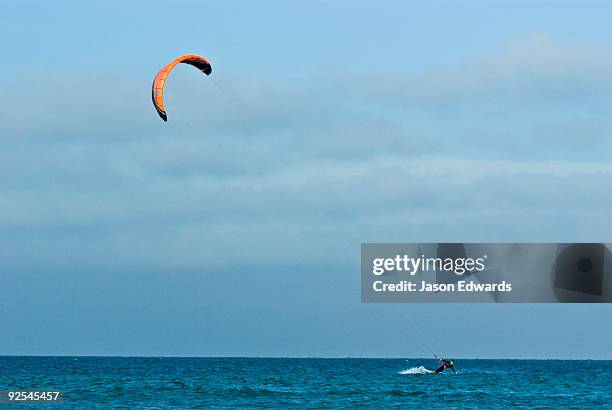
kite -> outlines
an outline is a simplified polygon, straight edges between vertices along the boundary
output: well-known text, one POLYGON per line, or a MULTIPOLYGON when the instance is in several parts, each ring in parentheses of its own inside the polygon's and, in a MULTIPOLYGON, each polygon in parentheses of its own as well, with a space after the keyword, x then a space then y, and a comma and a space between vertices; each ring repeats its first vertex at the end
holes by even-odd
POLYGON ((212 71, 212 68, 209 62, 203 57, 193 54, 188 54, 177 58, 161 69, 159 71, 155 77, 152 87, 152 97, 153 103, 160 117, 165 121, 167 121, 167 117, 163 100, 163 93, 167 78, 170 73, 175 67, 177 64, 182 63, 191 65, 197 68, 205 74, 210 75, 212 71))

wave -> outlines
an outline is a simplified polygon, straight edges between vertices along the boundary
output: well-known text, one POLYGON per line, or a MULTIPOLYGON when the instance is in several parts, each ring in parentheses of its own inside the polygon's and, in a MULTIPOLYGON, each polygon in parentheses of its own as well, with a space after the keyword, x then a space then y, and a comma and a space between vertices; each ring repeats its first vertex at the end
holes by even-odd
POLYGON ((242 387, 237 387, 226 389, 222 392, 232 395, 237 396, 256 397, 260 397, 282 395, 294 395, 298 393, 291 391, 284 391, 262 387, 254 387, 244 386, 242 387))
POLYGON ((423 366, 417 366, 419 367, 414 367, 400 371, 400 372, 397 373, 403 375, 420 374, 431 374, 435 372, 433 371, 428 369, 423 366))

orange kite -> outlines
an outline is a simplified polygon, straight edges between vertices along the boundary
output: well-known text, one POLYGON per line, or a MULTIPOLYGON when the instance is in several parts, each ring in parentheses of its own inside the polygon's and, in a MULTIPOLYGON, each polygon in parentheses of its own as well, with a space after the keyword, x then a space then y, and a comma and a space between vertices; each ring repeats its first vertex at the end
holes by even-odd
POLYGON ((203 57, 193 54, 187 54, 175 59, 159 71, 155 77, 152 88, 152 97, 153 103, 158 113, 163 120, 167 122, 167 117, 163 100, 163 93, 167 78, 170 73, 178 63, 183 63, 191 65, 197 68, 207 75, 211 75, 212 68, 209 62, 203 57))

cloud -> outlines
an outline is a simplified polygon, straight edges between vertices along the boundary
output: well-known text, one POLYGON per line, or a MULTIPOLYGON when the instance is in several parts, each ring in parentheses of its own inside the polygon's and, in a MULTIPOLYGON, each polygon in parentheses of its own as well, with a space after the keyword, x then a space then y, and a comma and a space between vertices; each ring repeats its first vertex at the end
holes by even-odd
POLYGON ((609 98, 612 87, 612 59, 610 49, 585 45, 561 44, 546 33, 536 32, 524 36, 490 54, 457 61, 450 61, 410 77, 402 75, 392 76, 379 80, 369 79, 374 85, 371 92, 375 95, 380 94, 384 100, 386 95, 395 95, 405 102, 423 104, 435 104, 444 105, 477 100, 518 98, 523 101, 533 99, 541 101, 548 100, 565 102, 568 98, 570 103, 580 97, 600 97, 609 98))
POLYGON ((433 67, 415 77, 392 74, 375 78, 356 71, 322 71, 298 78, 251 78, 230 73, 220 77, 222 90, 187 66, 174 74, 167 96, 169 123, 162 123, 149 103, 149 79, 126 77, 118 73, 97 74, 96 78, 52 72, 22 75, 2 89, 2 98, 12 103, 1 113, 4 126, 0 156, 0 223, 4 265, 18 269, 108 266, 117 269, 231 268, 253 265, 309 263, 322 267, 339 257, 348 266, 357 262, 355 254, 361 241, 478 240, 591 240, 611 227, 604 216, 611 199, 604 187, 610 178, 610 116, 612 60, 607 50, 564 46, 543 35, 526 37, 490 56, 433 67))

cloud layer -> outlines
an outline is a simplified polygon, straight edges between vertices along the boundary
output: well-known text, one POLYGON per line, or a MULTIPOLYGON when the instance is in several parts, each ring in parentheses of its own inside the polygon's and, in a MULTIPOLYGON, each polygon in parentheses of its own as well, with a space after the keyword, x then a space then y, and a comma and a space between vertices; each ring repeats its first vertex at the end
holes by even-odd
MULTIPOLYGON (((70 280, 113 292, 119 285, 106 283, 104 277, 123 273, 128 286, 148 277, 173 289, 177 280, 186 287, 207 284, 220 299, 237 297, 227 275, 243 275, 259 291, 278 286, 279 272, 301 272, 283 278, 289 297, 269 295, 270 309, 281 304, 293 312, 303 295, 321 291, 320 280, 306 281, 303 276, 324 279, 332 274, 342 286, 357 276, 359 244, 366 241, 609 241, 611 190, 612 59, 609 50, 563 46, 541 33, 525 37, 494 54, 471 61, 450 61, 417 74, 388 73, 373 75, 355 68, 326 68, 298 78, 255 78, 240 72, 218 74, 219 88, 188 66, 174 72, 167 92, 168 124, 161 123, 149 101, 149 78, 127 78, 119 71, 89 76, 48 72, 24 73, 1 90, 1 98, 12 103, 3 110, 0 161, 0 265, 14 275, 14 291, 35 277, 57 277, 65 287, 70 280)), ((257 292, 240 291, 245 306, 256 304, 257 292)), ((106 296, 93 292, 89 295, 100 303, 106 296)), ((335 304, 331 295, 321 303, 326 306, 335 304)), ((187 309, 176 298, 177 312, 187 309)), ((201 297, 185 291, 188 301, 201 297)), ((208 318, 222 320, 208 309, 208 318)))

